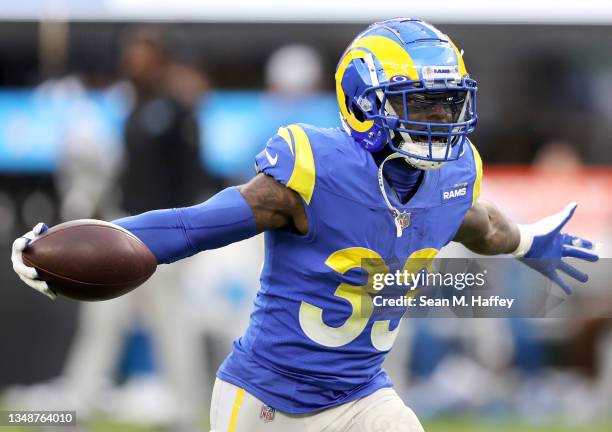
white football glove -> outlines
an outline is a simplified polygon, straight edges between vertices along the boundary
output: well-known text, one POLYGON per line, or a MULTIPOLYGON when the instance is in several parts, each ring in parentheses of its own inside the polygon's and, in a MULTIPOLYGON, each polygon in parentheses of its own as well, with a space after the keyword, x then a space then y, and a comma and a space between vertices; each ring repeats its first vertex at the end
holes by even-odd
POLYGON ((24 283, 53 300, 58 296, 49 288, 46 282, 38 279, 37 269, 27 266, 23 263, 22 256, 23 250, 26 249, 29 244, 49 228, 43 223, 38 223, 32 230, 14 241, 12 248, 11 260, 13 265, 13 269, 24 283))

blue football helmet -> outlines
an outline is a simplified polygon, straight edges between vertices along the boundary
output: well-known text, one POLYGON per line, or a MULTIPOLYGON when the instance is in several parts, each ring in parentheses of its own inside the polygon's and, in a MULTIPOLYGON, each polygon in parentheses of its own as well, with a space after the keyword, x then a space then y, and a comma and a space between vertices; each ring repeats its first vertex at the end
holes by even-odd
POLYGON ((460 51, 447 36, 431 25, 417 19, 397 18, 373 24, 355 38, 343 54, 336 69, 336 90, 342 123, 347 132, 369 152, 378 152, 388 145, 392 151, 402 154, 408 163, 417 168, 426 170, 437 169, 447 162, 458 159, 462 154, 467 135, 474 131, 477 123, 476 100, 477 82, 469 77, 460 51))

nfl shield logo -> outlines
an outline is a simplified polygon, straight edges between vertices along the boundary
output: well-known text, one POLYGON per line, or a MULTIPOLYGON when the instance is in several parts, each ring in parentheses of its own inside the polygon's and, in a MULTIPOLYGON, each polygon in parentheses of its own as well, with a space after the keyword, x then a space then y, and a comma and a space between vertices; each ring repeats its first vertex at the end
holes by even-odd
POLYGON ((402 230, 406 229, 409 226, 410 222, 410 213, 403 211, 405 212, 401 212, 397 217, 397 220, 398 224, 402 230))
POLYGON ((260 415, 260 419, 261 419, 266 423, 270 422, 274 420, 275 412, 275 408, 272 407, 264 404, 261 409, 260 415))

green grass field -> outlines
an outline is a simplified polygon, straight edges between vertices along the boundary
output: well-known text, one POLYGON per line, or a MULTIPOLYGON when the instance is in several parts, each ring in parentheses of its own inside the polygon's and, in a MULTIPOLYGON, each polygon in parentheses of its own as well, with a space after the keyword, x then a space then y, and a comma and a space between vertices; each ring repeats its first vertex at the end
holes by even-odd
MULTIPOLYGON (((612 429, 612 423, 601 424, 577 425, 570 426, 557 423, 549 423, 538 425, 528 424, 517 421, 510 421, 501 423, 483 422, 482 420, 466 417, 454 418, 432 421, 424 423, 425 430, 428 432, 610 432, 612 429)), ((91 422, 88 426, 86 430, 93 432, 156 432, 165 431, 165 429, 141 427, 132 425, 99 420, 91 422)), ((39 428, 29 427, 0 427, 0 432, 35 432, 40 430, 39 428)), ((208 432, 204 421, 201 430, 204 432, 208 432)), ((63 430, 69 431, 71 429, 67 428, 63 430)))
MULTIPOLYGON (((531 424, 511 419, 500 422, 487 421, 482 418, 467 416, 453 417, 423 422, 424 427, 427 432, 608 432, 612 431, 612 419, 606 423, 575 425, 565 425, 560 422, 553 422, 538 424, 531 424)), ((86 428, 81 427, 77 431, 102 432, 172 432, 171 429, 154 428, 114 422, 100 418, 87 423, 86 428)), ((0 432, 39 432, 42 428, 34 427, 18 427, 0 426, 0 432)), ((208 418, 203 418, 201 424, 201 432, 208 432, 208 418)), ((67 427, 65 428, 48 428, 45 430, 69 431, 73 428, 67 427)), ((0 411, 5 409, 0 401, 0 411)))
POLYGON ((452 418, 423 423, 427 432, 571 432, 610 432, 612 429, 612 423, 601 424, 577 425, 564 425, 560 423, 547 423, 539 425, 529 424, 523 423, 519 421, 507 421, 502 423, 484 422, 480 419, 475 419, 474 418, 452 418))

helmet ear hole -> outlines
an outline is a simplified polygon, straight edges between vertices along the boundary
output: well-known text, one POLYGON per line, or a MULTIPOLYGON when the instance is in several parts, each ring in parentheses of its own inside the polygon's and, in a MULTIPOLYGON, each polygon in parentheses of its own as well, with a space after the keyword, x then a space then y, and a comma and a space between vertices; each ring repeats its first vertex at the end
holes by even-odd
POLYGON ((366 118, 361 108, 355 102, 351 102, 350 109, 350 110, 358 121, 362 122, 366 120, 366 118))

